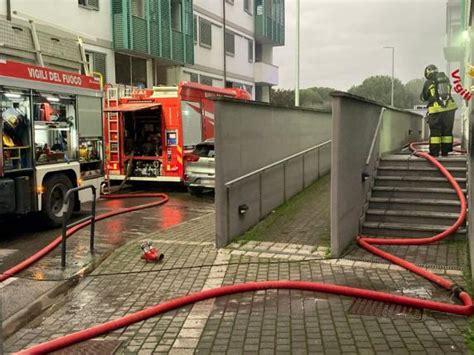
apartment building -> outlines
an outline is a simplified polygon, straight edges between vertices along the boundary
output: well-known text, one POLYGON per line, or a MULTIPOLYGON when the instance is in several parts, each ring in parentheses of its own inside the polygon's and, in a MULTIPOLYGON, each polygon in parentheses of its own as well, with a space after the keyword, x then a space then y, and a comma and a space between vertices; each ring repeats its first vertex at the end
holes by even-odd
POLYGON ((257 100, 269 101, 270 86, 278 84, 278 68, 273 65, 273 46, 284 45, 284 0, 41 0, 0 0, 0 55, 8 58, 37 63, 43 61, 44 65, 69 70, 93 71, 101 74, 107 83, 139 86, 176 85, 181 79, 224 87, 242 87, 250 91, 257 100))
MULTIPOLYGON (((474 48, 473 44, 474 36, 473 24, 474 8, 472 0, 448 0, 446 7, 446 26, 447 42, 444 49, 444 53, 447 64, 447 70, 450 74, 453 70, 459 69, 463 87, 474 91, 472 73, 469 73, 470 69, 474 64, 474 48)), ((458 94, 454 96, 458 105, 454 128, 454 135, 462 137, 462 143, 466 147, 469 140, 469 115, 472 115, 473 109, 472 100, 466 101, 462 99, 458 94)))

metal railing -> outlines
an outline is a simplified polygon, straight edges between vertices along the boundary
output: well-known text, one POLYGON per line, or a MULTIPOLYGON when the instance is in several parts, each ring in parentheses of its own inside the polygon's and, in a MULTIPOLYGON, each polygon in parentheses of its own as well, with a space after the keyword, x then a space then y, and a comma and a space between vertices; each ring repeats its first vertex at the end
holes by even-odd
POLYGON ((94 251, 95 224, 96 214, 96 188, 91 185, 86 186, 78 187, 68 190, 65 196, 63 204, 63 214, 61 250, 61 264, 62 268, 66 268, 66 250, 67 230, 70 228, 80 224, 86 222, 90 221, 90 250, 92 254, 94 251), (93 196, 92 203, 91 214, 76 221, 70 224, 68 224, 70 217, 70 213, 68 213, 70 200, 71 197, 74 193, 91 188, 93 196))
POLYGON ((372 139, 371 144, 365 165, 368 166, 372 157, 379 134, 381 125, 383 118, 384 113, 386 109, 387 108, 383 107, 380 112, 378 122, 372 139))
POLYGON ((333 140, 329 140, 312 147, 268 165, 232 180, 228 182, 224 185, 226 190, 227 221, 227 235, 230 236, 230 191, 233 185, 257 175, 259 176, 259 220, 261 220, 263 216, 262 189, 263 191, 262 177, 265 172, 275 167, 283 164, 283 192, 284 202, 287 202, 286 179, 287 162, 298 157, 302 156, 302 185, 304 189, 306 183, 305 178, 305 155, 310 152, 316 150, 318 151, 318 179, 320 176, 320 149, 330 144, 333 140))

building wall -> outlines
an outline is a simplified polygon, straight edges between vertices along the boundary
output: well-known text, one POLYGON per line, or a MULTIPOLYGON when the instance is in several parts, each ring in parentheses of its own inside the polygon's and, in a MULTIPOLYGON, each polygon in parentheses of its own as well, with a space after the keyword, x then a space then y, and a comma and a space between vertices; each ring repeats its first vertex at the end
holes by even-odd
POLYGON ((218 99, 215 105, 215 132, 216 150, 220 152, 216 157, 216 244, 219 248, 225 246, 235 237, 245 232, 287 199, 301 190, 320 176, 328 173, 330 168, 330 146, 326 145, 319 153, 314 151, 306 155, 304 163, 301 156, 288 161, 286 168, 282 165, 275 166, 264 173, 260 182, 258 175, 235 184, 227 193, 225 185, 230 181, 329 140, 332 135, 332 121, 330 112, 305 109, 277 107, 265 104, 225 99, 218 99), (246 204, 249 208, 245 215, 239 214, 238 207, 246 204))
MULTIPOLYGON (((189 71, 205 77, 213 79, 213 85, 222 87, 225 86, 224 79, 224 46, 223 1, 216 1, 211 4, 209 1, 201 0, 194 0, 194 15, 197 16, 197 25, 198 37, 194 47, 194 53, 195 63, 182 70, 181 80, 187 80, 190 78, 189 71), (200 43, 200 19, 204 19, 208 21, 212 24, 212 47, 208 48, 200 43)), ((244 0, 234 0, 234 5, 225 1, 226 11, 226 30, 234 35, 234 44, 235 46, 234 55, 226 55, 226 80, 238 84, 243 84, 251 87, 252 94, 254 95, 254 73, 255 41, 253 35, 254 29, 253 6, 251 6, 249 12, 244 11, 244 0), (249 39, 253 47, 252 60, 249 62, 249 39)))
MULTIPOLYGON (((211 80, 212 85, 222 87, 226 86, 224 79, 224 43, 223 20, 223 3, 226 10, 226 29, 234 34, 235 46, 234 55, 225 55, 227 85, 246 85, 251 91, 255 99, 255 75, 254 66, 256 53, 255 44, 255 0, 250 0, 249 12, 244 10, 244 0, 233 0, 233 4, 223 0, 193 0, 194 14, 198 16, 197 26, 198 38, 194 45, 194 65, 187 65, 183 66, 157 59, 147 61, 147 86, 158 84, 174 85, 183 80, 206 81, 211 80), (207 48, 199 44, 199 18, 203 18, 212 23, 212 48, 207 48), (249 61, 249 39, 253 47, 252 56, 249 61)), ((34 19, 37 26, 47 28, 53 33, 57 31, 82 36, 86 50, 105 55, 107 82, 114 84, 116 80, 115 55, 113 40, 112 11, 111 0, 99 0, 99 10, 89 9, 79 6, 77 0, 12 0, 12 9, 27 14, 34 19)), ((262 62, 271 63, 273 59, 273 45, 265 45, 262 54, 262 62)), ((6 0, 0 0, 0 16, 6 16, 6 0)), ((15 15, 13 21, 21 21, 15 15)), ((133 54, 143 58, 147 57, 137 54, 133 54)), ((268 98, 267 94, 259 97, 268 98)))
MULTIPOLYGON (((87 9, 79 6, 77 0, 11 0, 12 9, 29 15, 50 24, 61 27, 65 29, 83 33, 94 38, 107 41, 110 46, 112 45, 112 34, 111 9, 109 0, 104 0, 100 1, 99 11, 87 9)), ((0 15, 6 16, 6 0, 0 0, 0 15)))

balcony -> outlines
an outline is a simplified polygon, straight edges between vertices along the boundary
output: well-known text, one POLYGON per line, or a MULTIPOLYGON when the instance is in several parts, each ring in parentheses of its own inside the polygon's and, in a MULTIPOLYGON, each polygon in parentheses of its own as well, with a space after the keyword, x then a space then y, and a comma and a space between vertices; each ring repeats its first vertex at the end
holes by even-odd
POLYGON ((255 37, 257 42, 279 46, 284 45, 285 41, 285 5, 284 0, 255 0, 255 37))
POLYGON ((278 85, 278 67, 274 65, 261 62, 256 62, 254 66, 254 71, 255 83, 257 84, 278 85))
POLYGON ((114 41, 114 47, 118 52, 128 53, 160 59, 171 64, 194 64, 193 21, 192 0, 144 0, 140 2, 133 0, 112 0, 112 14, 114 41))

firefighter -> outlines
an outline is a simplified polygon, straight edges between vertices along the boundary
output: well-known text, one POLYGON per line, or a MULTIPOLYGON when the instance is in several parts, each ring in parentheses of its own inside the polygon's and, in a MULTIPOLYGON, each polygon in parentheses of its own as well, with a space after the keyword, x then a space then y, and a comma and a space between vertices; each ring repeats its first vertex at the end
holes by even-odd
POLYGON ((455 113, 457 107, 451 95, 451 85, 448 77, 443 72, 439 72, 436 66, 431 64, 425 68, 424 75, 426 79, 421 96, 421 101, 428 102, 427 106, 428 110, 428 122, 430 130, 429 151, 430 155, 437 157, 441 153, 442 156, 446 156, 452 151, 453 141, 453 128, 455 113))

